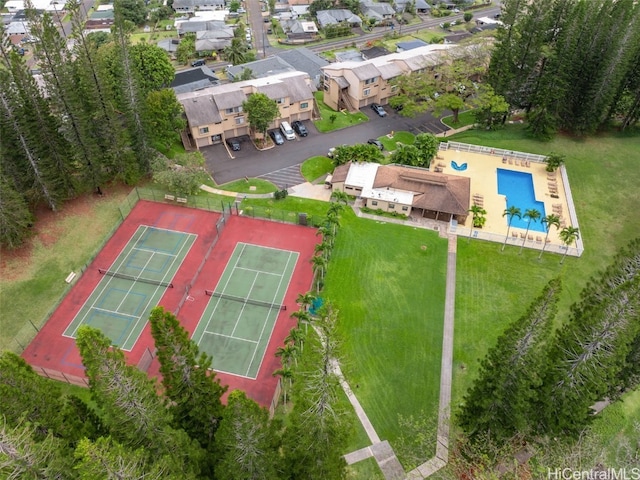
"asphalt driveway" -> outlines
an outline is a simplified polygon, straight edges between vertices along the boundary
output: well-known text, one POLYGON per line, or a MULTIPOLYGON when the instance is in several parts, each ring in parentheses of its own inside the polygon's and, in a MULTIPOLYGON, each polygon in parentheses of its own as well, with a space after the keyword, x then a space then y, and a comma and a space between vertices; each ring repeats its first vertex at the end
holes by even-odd
POLYGON ((415 118, 406 118, 399 115, 389 107, 385 106, 388 114, 385 118, 377 116, 369 106, 360 110, 369 117, 370 121, 359 125, 323 134, 318 132, 311 121, 304 122, 309 131, 309 136, 302 138, 297 136, 296 140, 289 141, 265 151, 258 151, 248 136, 239 137, 242 149, 238 152, 232 152, 235 159, 230 157, 224 145, 217 145, 201 148, 208 169, 212 174, 216 183, 222 184, 246 177, 265 177, 269 178, 268 174, 300 164, 310 156, 326 155, 330 147, 345 144, 365 143, 369 139, 378 137, 394 131, 408 130, 415 134, 425 132, 440 133, 446 129, 440 121, 429 114, 425 114, 415 118))

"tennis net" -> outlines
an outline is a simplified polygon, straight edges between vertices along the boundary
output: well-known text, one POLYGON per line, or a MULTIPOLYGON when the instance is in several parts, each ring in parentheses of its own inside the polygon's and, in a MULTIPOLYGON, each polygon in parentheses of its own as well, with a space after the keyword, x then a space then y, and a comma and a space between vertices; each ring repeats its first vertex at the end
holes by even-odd
POLYGON ((216 292, 212 290, 205 290, 205 293, 210 296, 234 301, 242 303, 260 306, 272 309, 286 310, 286 305, 277 304, 246 298, 239 297, 227 294, 216 292))
POLYGON ((117 278, 119 278, 134 281, 138 281, 154 285, 172 288, 175 286, 170 282, 168 282, 139 277, 134 276, 117 272, 110 271, 106 269, 98 268, 99 273, 117 278))

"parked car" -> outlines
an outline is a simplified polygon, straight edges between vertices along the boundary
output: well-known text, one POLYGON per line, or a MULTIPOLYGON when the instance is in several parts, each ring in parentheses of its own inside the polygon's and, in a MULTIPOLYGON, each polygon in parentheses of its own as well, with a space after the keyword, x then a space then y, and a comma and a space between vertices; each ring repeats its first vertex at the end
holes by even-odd
POLYGON ((246 13, 246 10, 243 8, 241 7, 237 9, 237 13, 242 14, 246 13))
POLYGON ((382 106, 376 103, 372 103, 374 104, 371 104, 371 107, 377 115, 381 117, 385 117, 387 114, 387 113, 382 106))
POLYGON ((383 145, 379 140, 375 139, 370 139, 366 142, 371 145, 374 145, 381 151, 385 150, 383 145))
POLYGON ((203 59, 198 59, 194 61, 191 64, 192 67, 204 66, 206 63, 207 62, 203 59))
POLYGON ((308 135, 308 131, 304 124, 300 121, 293 121, 292 126, 293 128, 300 136, 305 137, 308 135))
POLYGON ((230 138, 232 139, 227 139, 226 142, 229 147, 232 151, 240 151, 240 142, 235 138, 230 138))
POLYGON ((295 140, 296 138, 295 133, 288 122, 284 121, 280 123, 280 129, 282 133, 287 140, 295 140))
POLYGON ((280 132, 277 130, 273 130, 269 132, 269 133, 271 137, 276 145, 281 145, 284 143, 284 139, 280 132))

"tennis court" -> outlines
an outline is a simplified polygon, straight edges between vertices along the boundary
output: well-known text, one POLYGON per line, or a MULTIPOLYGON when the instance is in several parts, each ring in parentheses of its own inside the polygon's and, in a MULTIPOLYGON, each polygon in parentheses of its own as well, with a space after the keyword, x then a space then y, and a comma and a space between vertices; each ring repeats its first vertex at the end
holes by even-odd
POLYGON ((76 331, 81 325, 86 324, 99 329, 112 340, 113 344, 128 352, 132 349, 146 324, 151 309, 157 305, 167 288, 173 288, 172 280, 197 237, 197 235, 154 227, 140 225, 109 268, 99 268, 99 272, 104 276, 64 332, 64 336, 75 338, 76 331))
POLYGON ((238 242, 215 288, 206 292, 211 297, 192 337, 200 349, 213 357, 213 366, 216 371, 254 379, 257 377, 270 338, 279 313, 286 308, 282 303, 287 290, 299 256, 298 252, 266 247, 238 242))

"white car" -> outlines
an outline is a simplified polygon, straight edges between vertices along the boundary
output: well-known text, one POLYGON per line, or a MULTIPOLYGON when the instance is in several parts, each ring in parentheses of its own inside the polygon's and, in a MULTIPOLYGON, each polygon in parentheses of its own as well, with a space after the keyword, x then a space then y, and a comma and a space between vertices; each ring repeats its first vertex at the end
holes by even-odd
POLYGON ((284 121, 280 123, 280 129, 282 133, 287 140, 295 140, 296 138, 295 132, 293 130, 288 122, 284 121))

